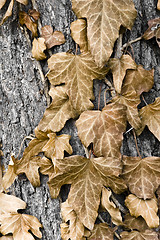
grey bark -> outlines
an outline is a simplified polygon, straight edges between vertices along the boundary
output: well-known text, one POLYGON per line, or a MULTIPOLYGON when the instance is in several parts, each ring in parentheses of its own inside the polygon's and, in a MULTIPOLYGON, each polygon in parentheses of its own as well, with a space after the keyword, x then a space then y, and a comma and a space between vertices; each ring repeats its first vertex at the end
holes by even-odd
MULTIPOLYGON (((2 127, 1 131, 4 157, 3 158, 3 163, 6 169, 10 158, 11 153, 18 154, 20 145, 24 137, 32 133, 42 117, 46 107, 46 99, 43 93, 43 87, 36 61, 31 56, 31 51, 24 34, 19 27, 18 18, 18 7, 15 1, 13 15, 0 29, 0 70, 1 82, 0 95, 2 106, 2 119, 0 123, 2 127)), ((35 215, 43 225, 43 240, 56 240, 61 239, 60 234, 60 226, 61 221, 60 210, 60 199, 51 199, 47 184, 47 177, 41 177, 41 186, 34 189, 25 176, 18 177, 9 192, 19 197, 27 203, 27 208, 25 213, 35 215)), ((67 41, 64 45, 53 48, 52 53, 66 51, 70 49, 75 49, 75 45, 70 36, 70 24, 75 18, 74 14, 71 9, 71 0, 40 0, 36 2, 41 15, 42 26, 47 25, 54 25, 55 29, 64 32, 67 41)), ((147 69, 155 68, 155 83, 153 89, 148 93, 144 94, 146 101, 149 103, 153 102, 156 97, 160 96, 160 83, 159 79, 160 71, 160 51, 154 39, 149 41, 141 41, 133 44, 135 60, 137 64, 141 64, 147 69)), ((160 16, 156 8, 157 0, 134 0, 138 15, 134 26, 131 32, 127 31, 124 38, 124 42, 141 36, 147 28, 147 20, 160 16)), ((142 156, 159 156, 160 152, 160 148, 159 141, 146 129, 138 139, 138 144, 142 156)), ((78 138, 74 120, 69 120, 62 132, 71 135, 71 144, 73 148, 74 154, 84 155, 84 150, 78 138)), ((134 156, 137 156, 133 135, 129 132, 125 137, 123 147, 123 153, 134 156)), ((95 109, 97 109, 97 103, 100 85, 99 81, 94 81, 95 102, 95 109)), ((104 86, 102 83, 101 100, 100 108, 104 106, 103 100, 104 86)), ((41 64, 44 74, 47 72, 47 64, 41 61, 41 64)), ((66 189, 62 189, 62 198, 66 198, 66 189)), ((0 13, 1 19, 7 7, 5 7, 0 13)), ((22 9, 26 10, 31 7, 31 3, 22 9)))

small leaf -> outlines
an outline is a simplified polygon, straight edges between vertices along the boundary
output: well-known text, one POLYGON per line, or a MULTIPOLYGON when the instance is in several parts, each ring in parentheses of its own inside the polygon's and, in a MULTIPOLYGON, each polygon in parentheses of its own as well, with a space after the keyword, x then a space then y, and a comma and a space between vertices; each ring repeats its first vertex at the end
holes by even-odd
MULTIPOLYGON (((158 44, 160 48, 160 44, 159 40, 160 36, 160 18, 155 18, 157 19, 152 19, 148 21, 149 28, 146 30, 142 37, 146 40, 148 40, 154 37, 156 37, 157 44, 158 44)), ((160 7, 160 3, 158 1, 157 7, 160 7)))
POLYGON ((32 55, 36 60, 41 61, 39 60, 44 60, 46 57, 45 53, 44 55, 44 50, 46 50, 46 46, 44 42, 45 42, 45 39, 44 38, 40 38, 36 39, 36 37, 33 41, 32 51, 32 55))
MULTIPOLYGON (((12 11, 14 3, 14 0, 11 0, 11 1, 5 14, 2 19, 0 23, 0 27, 8 18, 9 17, 12 15, 12 11)), ((3 7, 4 3, 3 1, 1 7, 3 7)))
POLYGON ((2 182, 2 186, 5 192, 11 185, 12 185, 14 181, 17 176, 17 174, 15 174, 14 164, 13 159, 15 159, 14 156, 11 156, 10 162, 9 162, 7 171, 3 177, 2 182))
POLYGON ((155 231, 151 230, 147 230, 143 232, 134 231, 128 232, 125 231, 121 233, 121 240, 158 240, 158 235, 155 231))
POLYGON ((95 223, 94 228, 91 233, 91 236, 86 239, 90 240, 113 240, 114 238, 114 232, 108 225, 104 223, 99 223, 101 224, 96 224, 95 223))
POLYGON ((53 46, 60 45, 64 43, 65 43, 65 38, 62 32, 58 31, 54 31, 53 33, 53 28, 51 26, 47 25, 43 26, 45 27, 42 27, 41 31, 42 31, 41 37, 45 39, 45 43, 48 49, 52 48, 53 46))
POLYGON ((141 232, 146 230, 147 228, 148 230, 148 227, 144 219, 141 217, 136 218, 130 215, 131 214, 126 214, 124 217, 124 225, 123 225, 124 227, 129 229, 132 230, 137 230, 141 232))
POLYGON ((126 198, 125 203, 128 208, 130 212, 131 216, 133 216, 137 217, 142 216, 145 220, 147 224, 150 228, 155 228, 159 226, 159 218, 157 215, 158 208, 157 205, 157 200, 155 197, 149 200, 146 200, 140 199, 134 195, 132 194, 131 194, 126 198))

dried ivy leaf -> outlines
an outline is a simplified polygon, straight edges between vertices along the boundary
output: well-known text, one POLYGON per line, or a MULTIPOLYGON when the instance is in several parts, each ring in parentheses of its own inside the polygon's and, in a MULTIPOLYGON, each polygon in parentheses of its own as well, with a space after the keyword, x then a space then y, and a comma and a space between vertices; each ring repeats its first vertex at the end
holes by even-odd
POLYGON ((111 58, 109 62, 109 66, 112 72, 113 76, 113 80, 115 89, 119 94, 121 93, 121 89, 124 78, 126 74, 127 69, 136 69, 137 67, 137 66, 133 59, 128 55, 122 55, 122 57, 120 59, 116 58, 111 58))
POLYGON ((36 237, 41 238, 42 238, 42 235, 39 229, 42 226, 36 217, 30 215, 14 213, 7 213, 9 214, 4 214, 0 215, 0 222, 1 224, 0 229, 1 233, 5 235, 9 233, 13 233, 13 236, 14 240, 21 240, 23 239, 32 240, 36 239, 28 232, 30 230, 36 237))
POLYGON ((148 229, 148 227, 144 219, 141 217, 136 218, 130 215, 131 214, 126 214, 124 217, 124 225, 123 225, 124 227, 129 229, 132 230, 137 230, 141 232, 146 231, 144 230, 148 229))
POLYGON ((59 86, 57 87, 51 87, 49 94, 52 98, 52 102, 51 104, 46 110, 41 121, 40 122, 38 126, 38 129, 42 131, 46 131, 51 130, 54 132, 59 132, 64 126, 67 120, 68 120, 71 118, 75 118, 78 116, 75 110, 74 110, 70 100, 69 99, 68 95, 66 93, 66 86, 59 86))
POLYGON ((14 165, 13 159, 15 159, 14 156, 11 156, 10 162, 9 162, 7 171, 3 177, 2 182, 2 186, 4 191, 5 191, 12 185, 14 181, 17 176, 17 174, 15 174, 14 165))
POLYGON ((1 0, 0 5, 0 9, 4 6, 7 0, 1 0))
POLYGON ((22 11, 19 12, 19 21, 22 26, 25 25, 26 25, 27 28, 32 32, 32 36, 33 38, 38 36, 37 30, 38 20, 40 16, 40 13, 34 9, 33 10, 29 9, 28 14, 26 12, 22 11))
POLYGON ((111 190, 109 190, 104 187, 103 186, 102 192, 101 203, 102 207, 108 211, 111 217, 112 221, 115 225, 122 225, 122 218, 121 214, 119 210, 120 209, 116 207, 116 206, 110 199, 112 193, 111 190))
POLYGON ((67 201, 61 204, 61 212, 63 220, 67 223, 69 220, 69 230, 68 239, 70 238, 72 240, 79 240, 83 239, 84 233, 84 226, 77 216, 75 212, 69 204, 67 199, 67 201))
POLYGON ((114 157, 117 158, 121 158, 120 148, 122 143, 123 137, 123 133, 125 132, 126 126, 126 109, 123 105, 117 104, 112 103, 103 108, 102 111, 86 111, 81 114, 80 118, 76 121, 76 125, 78 130, 78 134, 82 143, 85 147, 87 147, 92 143, 93 143, 93 147, 94 153, 97 157, 104 156, 114 157))
MULTIPOLYGON (((142 37, 146 40, 148 40, 154 37, 156 37, 157 44, 158 44, 160 48, 160 41, 159 43, 160 35, 160 18, 155 18, 157 19, 152 19, 148 21, 149 28, 146 30, 142 37)), ((159 3, 156 5, 159 6, 159 3)))
POLYGON ((119 160, 117 161, 113 158, 101 158, 87 159, 83 157, 79 156, 70 156, 72 157, 65 158, 61 160, 60 159, 56 160, 56 165, 59 170, 57 174, 52 177, 48 183, 49 185, 51 196, 55 198, 58 196, 61 186, 65 184, 71 184, 70 192, 68 198, 69 203, 73 208, 81 222, 89 229, 93 229, 94 223, 98 214, 97 213, 100 201, 100 197, 103 185, 110 187, 117 193, 123 192, 126 188, 124 184, 118 176, 121 168, 119 166, 119 160), (94 206, 92 203, 94 200, 94 206))
POLYGON ((151 230, 147 230, 143 232, 134 231, 128 232, 125 231, 120 234, 121 235, 121 239, 124 240, 158 240, 158 235, 155 231, 151 230))
POLYGON ((71 23, 71 35, 73 39, 80 47, 81 52, 87 52, 89 50, 88 47, 87 30, 87 24, 85 19, 79 19, 71 23))
POLYGON ((155 136, 160 142, 160 117, 159 119, 160 113, 160 97, 159 97, 157 98, 156 98, 155 102, 144 107, 139 111, 141 119, 142 119, 142 128, 137 131, 137 134, 140 135, 144 129, 146 125, 147 125, 149 129, 155 136))
POLYGON ((156 213, 157 213, 158 209, 157 204, 157 200, 155 197, 149 200, 146 200, 140 199, 134 195, 132 194, 131 194, 126 198, 125 203, 128 208, 130 212, 131 216, 133 216, 137 217, 142 216, 145 220, 147 224, 150 228, 155 228, 159 226, 159 218, 156 213))
POLYGON ((91 236, 86 239, 91 240, 96 240, 94 239, 99 240, 97 239, 104 240, 113 240, 114 238, 114 233, 113 229, 111 229, 108 225, 104 223, 99 223, 101 224, 96 224, 94 225, 94 229, 92 231, 91 236))
POLYGON ((157 7, 158 10, 160 10, 160 0, 158 0, 157 7))
POLYGON ((72 0, 72 6, 74 11, 78 18, 87 18, 87 23, 88 27, 87 30, 87 34, 89 42, 89 46, 92 54, 98 66, 103 66, 108 60, 111 55, 113 50, 114 44, 119 35, 120 26, 122 25, 127 28, 131 29, 135 19, 137 15, 133 2, 130 0, 109 0, 105 1, 101 0, 90 0, 92 1, 84 0, 72 0))
MULTIPOLYGON (((0 27, 8 18, 9 17, 12 15, 12 11, 14 3, 14 0, 11 0, 7 10, 0 23, 0 27)), ((3 1, 1 7, 3 7, 4 3, 3 1)))
POLYGON ((40 167, 40 172, 45 175, 49 175, 49 180, 50 178, 54 173, 55 175, 55 169, 53 163, 48 158, 44 157, 42 159, 43 163, 40 167))
POLYGON ((46 46, 44 42, 45 42, 45 39, 43 38, 37 38, 39 39, 34 38, 33 42, 32 51, 32 55, 36 60, 41 61, 39 60, 43 60, 47 57, 46 56, 44 52, 45 49, 46 51, 46 46))
POLYGON ((51 26, 47 25, 45 25, 45 26, 41 28, 42 34, 41 32, 41 37, 45 39, 45 43, 48 49, 52 48, 53 46, 60 45, 64 43, 65 43, 65 38, 62 32, 60 31, 54 31, 53 33, 53 28, 51 26))
POLYGON ((160 184, 160 158, 158 157, 147 157, 143 159, 139 157, 133 157, 123 156, 123 167, 124 165, 123 171, 123 175, 122 175, 130 191, 137 196, 137 197, 142 198, 145 200, 153 197, 156 190, 160 184))
POLYGON ((103 79, 108 71, 108 69, 104 67, 105 68, 98 68, 92 58, 89 52, 79 55, 75 55, 68 53, 58 53, 51 56, 48 61, 48 66, 50 70, 47 75, 52 85, 58 85, 62 83, 66 83, 67 91, 67 95, 68 95, 72 105, 79 114, 84 111, 93 108, 93 104, 90 100, 94 100, 93 89, 93 79, 103 79))

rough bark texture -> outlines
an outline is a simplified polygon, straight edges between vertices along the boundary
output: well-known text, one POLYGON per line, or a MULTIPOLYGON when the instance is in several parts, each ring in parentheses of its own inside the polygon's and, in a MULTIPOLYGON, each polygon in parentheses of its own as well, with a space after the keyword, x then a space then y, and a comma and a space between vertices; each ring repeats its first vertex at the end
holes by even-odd
MULTIPOLYGON (((18 154, 20 145, 24 137, 32 133, 42 117, 46 107, 46 99, 43 93, 43 87, 36 61, 31 56, 31 50, 24 34, 19 27, 18 18, 18 5, 15 1, 13 15, 0 29, 0 74, 1 80, 0 99, 2 96, 2 120, 0 120, 2 135, 3 152, 4 154, 3 163, 6 169, 11 153, 18 154)), ((46 181, 47 177, 42 177, 42 182, 41 186, 37 188, 33 188, 29 181, 24 176, 18 178, 10 189, 10 193, 19 197, 27 203, 26 213, 31 214, 37 217, 43 225, 43 240, 57 240, 61 239, 60 234, 60 225, 61 220, 60 211, 60 199, 51 199, 46 181)), ((70 36, 70 24, 75 18, 74 14, 71 9, 71 0, 36 0, 41 16, 42 26, 46 25, 54 25, 55 29, 64 32, 66 39, 66 43, 61 46, 53 48, 53 53, 74 49, 75 45, 70 36)), ((148 41, 141 41, 133 44, 134 54, 136 63, 141 64, 147 69, 155 68, 155 83, 153 89, 148 93, 144 95, 147 102, 150 103, 154 101, 154 98, 160 96, 160 83, 159 79, 160 71, 160 51, 156 43, 155 39, 148 41)), ((147 28, 147 20, 160 16, 160 14, 156 9, 157 0, 134 0, 136 8, 138 12, 138 16, 134 26, 131 32, 127 32, 124 38, 124 42, 141 36, 147 28)), ((152 155, 157 156, 160 154, 160 148, 159 141, 146 129, 138 139, 138 144, 142 156, 148 156, 152 155)), ((77 135, 77 131, 73 120, 69 120, 62 132, 72 135, 71 144, 75 154, 79 154, 84 155, 84 150, 77 135)), ((136 156, 137 154, 132 133, 130 131, 125 137, 123 151, 126 154, 136 156)), ((101 83, 95 80, 94 88, 96 100, 94 101, 96 110, 97 108, 98 96, 101 83)), ((104 85, 102 83, 101 100, 101 109, 103 104, 104 85)), ((47 72, 47 66, 45 62, 41 63, 44 74, 47 72)), ((66 190, 62 189, 62 198, 66 197, 66 190)), ((0 13, 1 18, 7 8, 6 7, 0 13)), ((27 6, 22 8, 26 10, 31 7, 31 3, 27 6)))

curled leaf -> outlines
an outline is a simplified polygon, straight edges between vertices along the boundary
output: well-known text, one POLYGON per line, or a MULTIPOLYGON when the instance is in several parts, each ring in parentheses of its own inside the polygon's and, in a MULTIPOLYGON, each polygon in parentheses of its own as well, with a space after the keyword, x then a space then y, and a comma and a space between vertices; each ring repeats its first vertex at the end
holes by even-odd
MULTIPOLYGON (((159 42, 160 36, 160 18, 155 18, 157 19, 152 19, 148 21, 149 28, 145 31, 142 37, 146 40, 148 40, 154 37, 156 38, 157 43, 159 46, 160 48, 160 40, 159 42)), ((159 1, 157 7, 160 7, 160 4, 159 1)))
POLYGON ((46 46, 44 42, 45 42, 45 39, 44 38, 40 38, 36 39, 36 37, 33 41, 32 51, 32 55, 36 60, 41 61, 39 60, 43 60, 47 57, 46 56, 44 52, 45 49, 46 51, 46 46))

